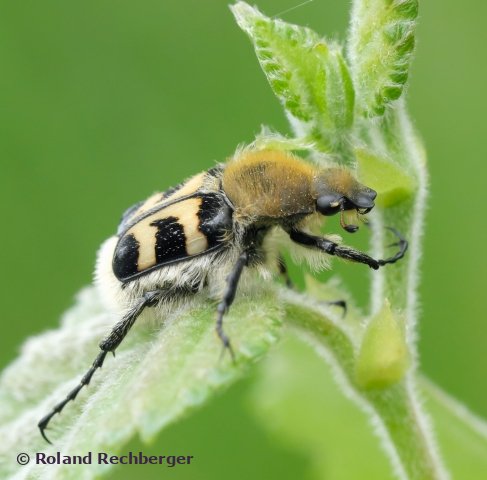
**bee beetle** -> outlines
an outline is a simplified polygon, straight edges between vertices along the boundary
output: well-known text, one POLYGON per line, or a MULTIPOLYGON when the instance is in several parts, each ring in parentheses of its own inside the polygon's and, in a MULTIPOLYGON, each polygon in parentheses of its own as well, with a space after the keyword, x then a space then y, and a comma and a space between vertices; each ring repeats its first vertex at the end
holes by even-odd
MULTIPOLYGON (((377 260, 360 251, 338 244, 335 240, 310 233, 313 225, 324 216, 340 214, 340 225, 349 233, 355 232, 359 226, 345 222, 345 217, 366 215, 373 207, 377 192, 358 182, 348 169, 338 167, 326 168, 315 166, 289 153, 275 150, 258 150, 248 147, 237 152, 228 162, 196 175, 163 193, 157 193, 127 210, 123 215, 116 235, 108 239, 100 248, 95 275, 97 285, 105 302, 122 317, 100 344, 100 352, 77 386, 38 423, 41 433, 48 443, 45 431, 52 417, 63 409, 91 379, 96 370, 102 366, 107 354, 116 350, 140 315, 148 316, 151 312, 156 319, 163 319, 165 313, 186 303, 203 290, 211 298, 217 298, 216 331, 225 348, 233 355, 231 344, 223 329, 223 317, 233 302, 244 268, 260 270, 265 276, 276 267, 285 274, 285 267, 279 254, 279 243, 300 245, 301 254, 316 266, 316 254, 325 261, 331 255, 367 265, 376 270, 403 257, 407 249, 408 243, 396 230, 398 252, 390 258, 377 260)), ((326 266, 323 261, 318 260, 319 266, 326 266)))

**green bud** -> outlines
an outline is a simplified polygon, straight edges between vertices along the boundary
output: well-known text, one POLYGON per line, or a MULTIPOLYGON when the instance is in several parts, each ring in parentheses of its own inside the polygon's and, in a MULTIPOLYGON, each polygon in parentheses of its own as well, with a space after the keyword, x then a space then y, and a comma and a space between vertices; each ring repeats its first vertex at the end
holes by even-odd
POLYGON ((409 359, 405 336, 399 318, 391 309, 387 298, 382 308, 370 321, 366 328, 356 363, 355 376, 357 384, 364 389, 380 389, 385 388, 401 380, 409 366, 409 359))

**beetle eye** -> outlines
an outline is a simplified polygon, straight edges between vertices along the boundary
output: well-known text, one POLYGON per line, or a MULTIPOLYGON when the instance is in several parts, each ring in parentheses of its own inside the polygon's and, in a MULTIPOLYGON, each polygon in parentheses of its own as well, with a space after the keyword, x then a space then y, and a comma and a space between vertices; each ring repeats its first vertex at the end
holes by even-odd
POLYGON ((326 216, 334 215, 340 211, 340 203, 341 197, 336 194, 326 194, 321 196, 317 198, 316 205, 317 211, 326 216))

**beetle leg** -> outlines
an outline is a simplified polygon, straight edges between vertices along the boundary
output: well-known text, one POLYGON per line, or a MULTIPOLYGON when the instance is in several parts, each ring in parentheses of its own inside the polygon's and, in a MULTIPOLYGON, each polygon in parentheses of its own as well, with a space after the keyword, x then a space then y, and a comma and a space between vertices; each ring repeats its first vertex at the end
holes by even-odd
POLYGON ((342 314, 342 318, 344 318, 346 316, 347 312, 347 304, 345 300, 335 300, 333 301, 325 301, 321 303, 323 303, 330 306, 335 306, 339 307, 343 309, 342 314))
MULTIPOLYGON (((291 279, 288 273, 287 267, 284 258, 279 254, 278 261, 279 273, 283 278, 287 287, 294 290, 294 284, 291 279)), ((327 301, 319 302, 326 305, 335 306, 339 307, 343 309, 343 317, 345 317, 347 310, 347 305, 345 300, 336 300, 332 301, 327 301)))
POLYGON ((385 227, 393 233, 398 237, 398 241, 388 246, 399 246, 399 251, 394 255, 384 260, 379 260, 379 264, 382 266, 388 264, 394 263, 400 259, 403 258, 408 248, 408 242, 395 228, 391 227, 385 227))
POLYGON ((287 267, 285 260, 282 255, 278 255, 278 265, 279 273, 283 279, 285 283, 286 286, 291 289, 294 289, 294 284, 289 275, 287 267))
POLYGON ((389 263, 393 263, 403 257, 407 249, 408 243, 396 230, 391 229, 399 238, 397 244, 401 249, 396 255, 384 260, 377 260, 364 253, 350 247, 339 245, 325 238, 314 236, 298 230, 289 230, 290 239, 299 244, 310 247, 319 249, 331 255, 368 265, 372 269, 376 270, 380 267, 389 263))
POLYGON ((101 350, 90 368, 81 379, 79 384, 72 390, 69 393, 64 400, 56 405, 51 411, 39 421, 38 426, 43 437, 48 443, 51 443, 44 432, 53 416, 61 412, 67 403, 75 399, 82 388, 90 383, 91 379, 98 368, 102 368, 106 355, 110 352, 114 353, 116 348, 119 346, 138 317, 146 307, 154 306, 160 298, 161 291, 152 291, 145 294, 124 316, 113 328, 109 334, 99 345, 101 350))
POLYGON ((298 230, 291 230, 289 233, 291 240, 299 244, 310 247, 319 249, 331 255, 368 265, 371 268, 377 270, 380 265, 378 261, 364 253, 349 247, 339 245, 325 238, 314 236, 298 230))
POLYGON ((233 302, 241 275, 243 269, 248 263, 248 252, 244 251, 239 257, 232 270, 226 279, 227 283, 222 299, 217 308, 217 312, 216 331, 223 344, 224 352, 226 348, 229 351, 233 361, 235 361, 235 355, 229 339, 223 330, 223 317, 233 302))

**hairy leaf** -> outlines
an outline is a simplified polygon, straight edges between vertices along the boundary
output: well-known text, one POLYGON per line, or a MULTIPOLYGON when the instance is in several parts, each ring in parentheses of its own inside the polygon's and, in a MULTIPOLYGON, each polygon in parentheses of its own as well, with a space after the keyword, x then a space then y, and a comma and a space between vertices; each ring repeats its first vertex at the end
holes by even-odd
POLYGON ((350 75, 339 46, 329 44, 311 29, 287 23, 281 20, 267 17, 244 2, 239 2, 231 7, 239 25, 249 36, 253 44, 260 64, 274 92, 284 107, 298 136, 307 136, 316 143, 316 147, 325 151, 338 151, 346 142, 348 132, 353 122, 354 100, 354 92, 350 75))
POLYGON ((418 0, 354 0, 352 12, 348 46, 348 55, 350 62, 353 81, 356 89, 358 110, 362 114, 368 116, 382 115, 389 104, 401 96, 409 74, 409 69, 415 43, 415 23, 418 13, 418 0))
POLYGON ((219 390, 241 376, 249 365, 262 355, 277 338, 281 321, 281 312, 272 289, 264 288, 238 298, 225 320, 226 330, 233 342, 237 357, 235 365, 227 355, 220 359, 222 346, 215 333, 215 304, 208 302, 181 312, 176 312, 164 321, 164 325, 151 328, 136 325, 118 350, 116 359, 107 358, 102 370, 98 371, 89 387, 84 389, 75 401, 68 404, 60 415, 54 417, 47 432, 54 445, 50 446, 42 439, 36 423, 76 385, 93 360, 100 340, 116 319, 102 308, 96 289, 87 288, 80 294, 76 305, 64 316, 61 327, 28 340, 22 349, 20 357, 5 370, 0 380, 0 433, 2 440, 0 447, 0 478, 6 478, 16 473, 18 478, 65 479, 92 478, 108 467, 94 464, 81 466, 65 465, 36 466, 33 461, 27 466, 20 467, 16 462, 16 454, 23 451, 33 457, 36 452, 52 453, 58 451, 65 455, 85 455, 89 452, 116 452, 137 432, 145 442, 153 439, 161 429, 193 408, 206 402, 219 390))

